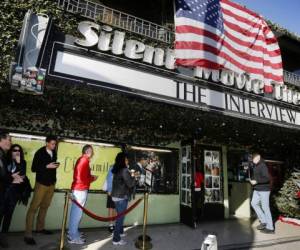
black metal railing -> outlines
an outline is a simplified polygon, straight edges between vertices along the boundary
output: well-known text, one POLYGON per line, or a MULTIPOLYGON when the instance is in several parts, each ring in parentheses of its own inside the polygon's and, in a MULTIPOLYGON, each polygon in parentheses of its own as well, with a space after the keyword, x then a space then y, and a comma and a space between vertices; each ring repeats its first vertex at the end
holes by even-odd
POLYGON ((297 74, 284 70, 284 82, 286 83, 294 86, 300 88, 300 75, 298 74, 297 74))
POLYGON ((175 33, 165 27, 137 17, 130 15, 126 13, 109 8, 102 4, 87 0, 57 0, 58 6, 64 9, 69 12, 74 13, 79 13, 83 16, 87 18, 120 28, 138 34, 157 40, 170 44, 174 41, 174 34, 175 33))

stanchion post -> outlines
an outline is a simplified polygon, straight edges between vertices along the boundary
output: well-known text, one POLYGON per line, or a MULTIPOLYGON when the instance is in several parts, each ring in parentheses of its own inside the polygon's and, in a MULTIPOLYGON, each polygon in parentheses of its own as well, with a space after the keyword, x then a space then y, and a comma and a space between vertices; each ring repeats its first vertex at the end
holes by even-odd
POLYGON ((65 194, 65 199, 64 208, 63 217, 61 233, 60 243, 59 250, 63 250, 66 249, 64 246, 65 231, 67 218, 68 211, 69 199, 69 191, 66 191, 65 194))
POLYGON ((149 194, 150 193, 146 192, 144 194, 144 205, 143 222, 143 232, 142 236, 143 237, 139 236, 135 244, 136 248, 143 250, 147 250, 152 248, 151 239, 146 233, 147 229, 147 225, 148 209, 148 202, 149 194))
POLYGON ((143 250, 145 249, 146 233, 147 218, 148 214, 148 199, 149 195, 147 191, 144 196, 144 211, 143 226, 143 241, 142 248, 143 250))

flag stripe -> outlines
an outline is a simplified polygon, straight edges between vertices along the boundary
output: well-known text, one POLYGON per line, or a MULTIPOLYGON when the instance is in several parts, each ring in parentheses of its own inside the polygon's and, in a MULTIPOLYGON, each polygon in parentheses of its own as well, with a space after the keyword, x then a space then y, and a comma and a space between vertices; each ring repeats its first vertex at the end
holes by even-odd
POLYGON ((248 15, 248 19, 251 20, 251 18, 254 22, 258 22, 261 21, 261 17, 256 13, 240 5, 228 0, 221 0, 221 6, 224 8, 232 8, 233 11, 243 16, 248 15))
MULTIPOLYGON (((223 40, 227 40, 223 42, 225 43, 229 43, 240 49, 246 49, 250 53, 254 55, 261 56, 262 56, 264 52, 268 54, 270 58, 271 57, 277 57, 281 61, 279 48, 276 47, 274 51, 265 51, 265 47, 261 46, 256 46, 253 48, 249 48, 251 44, 251 43, 243 41, 237 38, 230 34, 224 33, 228 36, 223 39, 223 40)), ((190 34, 194 35, 189 37, 188 39, 192 39, 196 40, 201 39, 204 37, 207 37, 216 41, 217 42, 221 41, 222 39, 221 37, 207 30, 201 29, 203 28, 198 28, 191 26, 183 25, 181 25, 176 27, 176 39, 177 41, 181 41, 182 34, 190 34), (203 37, 199 37, 196 35, 202 36, 204 36, 203 37)))
MULTIPOLYGON (((229 44, 228 44, 224 41, 223 45, 227 47, 230 52, 234 53, 234 56, 239 57, 241 61, 242 60, 246 60, 250 61, 261 64, 255 65, 258 67, 262 65, 268 66, 273 69, 281 69, 282 65, 281 61, 277 63, 272 62, 263 58, 259 56, 253 56, 244 52, 240 51, 242 50, 237 50, 229 44)), ((197 42, 181 41, 177 41, 176 44, 176 48, 178 49, 182 49, 203 50, 207 50, 217 55, 220 53, 220 49, 217 49, 218 46, 210 45, 207 43, 205 44, 197 42)))
MULTIPOLYGON (((264 68, 252 67, 248 65, 240 63, 239 61, 222 51, 218 55, 218 63, 227 68, 229 67, 235 69, 233 70, 239 73, 248 72, 258 77, 258 79, 262 79, 262 77, 267 77, 272 80, 276 81, 280 80, 280 76, 279 78, 277 74, 270 73, 272 72, 278 73, 272 69, 271 72, 268 69, 267 71, 267 67, 264 68)), ((184 49, 186 50, 179 50, 178 53, 179 58, 186 59, 206 58, 212 61, 215 61, 216 55, 210 51, 206 50, 190 50, 184 49), (193 55, 193 57, 190 56, 193 55)))

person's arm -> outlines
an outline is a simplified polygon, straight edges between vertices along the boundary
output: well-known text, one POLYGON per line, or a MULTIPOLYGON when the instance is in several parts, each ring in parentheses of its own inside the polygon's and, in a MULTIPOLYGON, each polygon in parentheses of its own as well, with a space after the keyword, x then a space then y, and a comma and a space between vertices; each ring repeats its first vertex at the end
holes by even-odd
POLYGON ((136 185, 136 181, 135 178, 131 176, 128 170, 129 169, 123 169, 122 172, 122 176, 126 185, 130 188, 132 188, 136 185))
POLYGON ((37 151, 34 155, 34 157, 32 163, 31 170, 32 172, 36 172, 40 170, 40 164, 39 155, 39 151, 37 151))
POLYGON ((109 171, 106 179, 107 183, 107 191, 109 195, 111 194, 112 190, 113 175, 112 171, 110 169, 109 171))
POLYGON ((9 175, 8 175, 3 162, 1 158, 0 160, 0 182, 4 184, 5 185, 7 185, 10 181, 11 183, 11 179, 9 175))

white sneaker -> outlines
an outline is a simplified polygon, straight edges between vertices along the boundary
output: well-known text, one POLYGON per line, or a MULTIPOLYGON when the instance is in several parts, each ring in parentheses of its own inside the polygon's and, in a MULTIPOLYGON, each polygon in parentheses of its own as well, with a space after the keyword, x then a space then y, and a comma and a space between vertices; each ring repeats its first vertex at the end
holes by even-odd
MULTIPOLYGON (((86 237, 87 238, 85 234, 82 232, 80 232, 80 236, 79 236, 82 240, 86 241, 86 237)), ((71 238, 69 232, 67 232, 67 236, 69 240, 71 238)))
POLYGON ((121 239, 121 240, 117 242, 113 241, 112 242, 113 245, 121 245, 122 246, 127 244, 127 242, 121 239))
POLYGON ((73 239, 68 238, 68 243, 70 244, 74 244, 81 245, 85 243, 86 242, 82 239, 81 238, 73 239))

